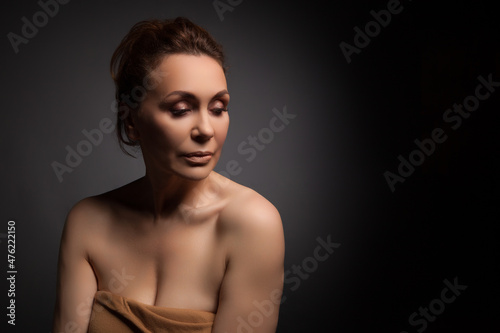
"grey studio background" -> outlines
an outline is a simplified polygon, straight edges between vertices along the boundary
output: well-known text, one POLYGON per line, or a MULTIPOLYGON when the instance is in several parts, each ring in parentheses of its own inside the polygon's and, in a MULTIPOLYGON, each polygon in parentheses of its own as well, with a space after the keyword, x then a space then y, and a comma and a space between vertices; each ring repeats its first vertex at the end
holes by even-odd
POLYGON ((83 132, 98 129, 104 118, 115 119, 111 107, 114 89, 109 73, 109 60, 116 46, 133 24, 143 19, 185 16, 207 29, 224 46, 229 67, 228 86, 231 94, 229 135, 216 171, 227 171, 227 163, 236 159, 242 170, 230 178, 256 190, 274 203, 282 215, 286 241, 284 300, 280 310, 279 332, 493 332, 499 312, 498 261, 498 113, 500 70, 499 26, 489 1, 438 2, 408 1, 333 1, 329 2, 243 1, 60 1, 56 13, 39 16, 44 7, 36 0, 4 3, 1 22, 2 126, 0 139, 2 187, 0 240, 2 280, 1 288, 2 332, 50 332, 55 295, 56 271, 59 241, 66 214, 78 200, 116 188, 143 175, 142 159, 132 159, 120 152, 114 133, 103 133, 102 141, 91 145, 91 151, 59 179, 52 166, 55 161, 66 165, 67 147, 77 150, 87 138, 83 132), (15 326, 8 324, 9 303, 7 222, 15 221, 16 243, 15 326), (22 36, 25 19, 32 23, 35 16, 40 26, 14 48, 8 33, 22 36), (287 112, 282 131, 269 131, 271 119, 287 112), (249 136, 260 140, 253 159, 237 147, 251 147, 249 136), (329 241, 336 244, 326 256, 318 257, 314 249, 329 241), (435 129, 442 129, 437 143, 429 144, 435 129), (453 111, 454 104, 466 104, 466 111, 453 111), (399 166, 412 157, 415 165, 399 166), (428 142, 424 150, 414 142, 428 142), (390 19, 379 13, 392 10, 390 19), (482 99, 476 97, 478 84, 482 99))

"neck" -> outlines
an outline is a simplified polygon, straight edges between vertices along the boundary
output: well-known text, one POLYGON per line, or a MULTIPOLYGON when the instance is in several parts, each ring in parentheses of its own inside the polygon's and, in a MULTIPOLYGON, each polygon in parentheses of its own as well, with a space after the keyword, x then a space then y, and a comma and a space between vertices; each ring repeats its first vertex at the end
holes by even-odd
POLYGON ((174 174, 157 174, 153 172, 147 171, 143 181, 145 186, 148 199, 151 203, 150 209, 152 210, 155 220, 169 216, 176 211, 179 205, 193 201, 195 197, 201 190, 204 187, 208 177, 200 180, 192 180, 180 177, 174 174))

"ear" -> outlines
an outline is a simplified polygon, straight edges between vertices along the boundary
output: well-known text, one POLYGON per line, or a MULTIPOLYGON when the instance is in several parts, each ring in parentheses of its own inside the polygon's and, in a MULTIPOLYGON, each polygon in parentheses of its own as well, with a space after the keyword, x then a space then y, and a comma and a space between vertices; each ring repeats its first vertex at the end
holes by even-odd
POLYGON ((125 132, 130 140, 135 141, 139 141, 140 136, 136 126, 135 125, 135 119, 134 119, 136 114, 131 108, 124 103, 120 103, 119 108, 119 115, 122 120, 123 120, 125 132))

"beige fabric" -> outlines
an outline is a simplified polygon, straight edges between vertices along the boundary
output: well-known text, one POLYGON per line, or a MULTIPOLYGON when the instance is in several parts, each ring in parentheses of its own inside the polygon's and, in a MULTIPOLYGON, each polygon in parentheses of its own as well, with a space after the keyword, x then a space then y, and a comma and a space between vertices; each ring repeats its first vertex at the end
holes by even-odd
POLYGON ((99 291, 95 294, 89 326, 88 333, 111 333, 115 332, 126 333, 130 332, 151 333, 161 332, 176 333, 210 333, 212 329, 215 314, 211 312, 188 309, 169 308, 149 305, 105 291, 99 291))

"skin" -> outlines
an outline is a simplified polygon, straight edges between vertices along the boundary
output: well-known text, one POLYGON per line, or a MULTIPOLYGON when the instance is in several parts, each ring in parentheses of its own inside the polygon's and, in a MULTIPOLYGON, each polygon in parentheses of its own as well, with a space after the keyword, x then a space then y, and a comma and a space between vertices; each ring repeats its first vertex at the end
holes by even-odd
POLYGON ((216 313, 213 329, 215 333, 234 332, 245 323, 252 323, 253 332, 275 332, 283 283, 284 238, 280 214, 270 202, 253 190, 238 184, 213 171, 219 158, 229 125, 227 82, 221 66, 213 59, 207 56, 177 54, 164 57, 158 69, 167 73, 167 77, 148 93, 137 113, 132 113, 126 122, 126 128, 130 137, 140 142, 146 169, 145 176, 118 189, 80 201, 69 212, 61 240, 58 274, 57 297, 52 332, 87 332, 94 294, 98 290, 104 290, 151 305, 209 311, 216 313), (180 155, 197 151, 213 151, 212 158, 206 163, 193 163, 180 155))

